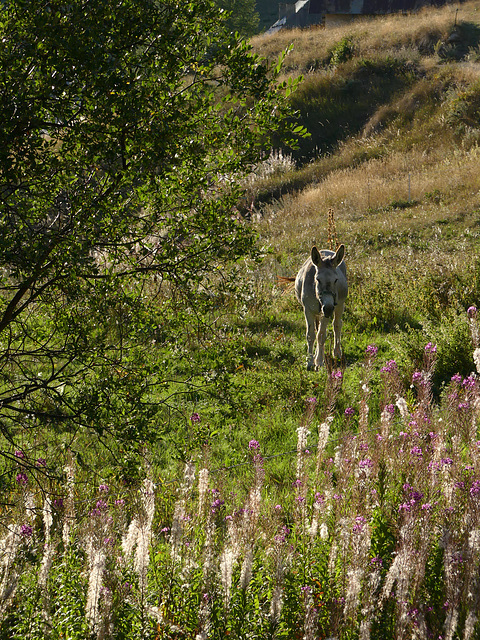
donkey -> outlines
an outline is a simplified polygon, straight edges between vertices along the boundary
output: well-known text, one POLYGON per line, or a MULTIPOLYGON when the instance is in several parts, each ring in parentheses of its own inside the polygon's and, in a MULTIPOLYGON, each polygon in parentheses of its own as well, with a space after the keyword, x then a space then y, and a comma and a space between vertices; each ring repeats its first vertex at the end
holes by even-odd
POLYGON ((296 297, 303 306, 306 322, 306 335, 308 350, 307 370, 316 370, 323 365, 324 357, 324 348, 328 325, 333 315, 334 346, 334 357, 340 359, 342 355, 341 344, 341 338, 342 316, 348 291, 346 268, 344 261, 345 248, 342 243, 335 252, 326 249, 318 250, 316 246, 312 248, 310 256, 303 265, 296 276, 295 283, 296 297), (314 357, 313 350, 315 339, 318 343, 314 357))

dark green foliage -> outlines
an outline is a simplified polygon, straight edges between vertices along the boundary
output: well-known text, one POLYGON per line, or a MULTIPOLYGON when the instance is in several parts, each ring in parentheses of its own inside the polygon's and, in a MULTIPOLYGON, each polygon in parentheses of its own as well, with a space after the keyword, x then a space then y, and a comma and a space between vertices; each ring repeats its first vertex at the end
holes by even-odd
POLYGON ((258 32, 259 24, 259 16, 257 12, 254 0, 215 0, 218 7, 227 13, 226 26, 232 31, 236 31, 245 36, 250 36, 258 32))
POLYGON ((343 63, 349 60, 353 57, 354 53, 354 44, 352 38, 345 36, 329 51, 328 56, 328 63, 333 66, 343 63))

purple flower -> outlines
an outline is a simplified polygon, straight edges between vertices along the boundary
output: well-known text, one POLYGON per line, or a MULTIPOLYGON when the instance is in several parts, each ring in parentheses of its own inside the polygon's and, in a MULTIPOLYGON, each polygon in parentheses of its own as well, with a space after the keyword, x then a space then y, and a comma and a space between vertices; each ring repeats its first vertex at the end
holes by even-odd
POLYGON ((45 458, 38 458, 36 462, 36 465, 39 467, 45 467, 47 463, 45 458))
POLYGON ((381 372, 384 372, 389 373, 397 370, 397 364, 395 360, 390 360, 381 368, 381 372))
POLYGON ((367 346, 366 350, 366 354, 371 357, 372 357, 376 356, 378 352, 378 348, 376 345, 372 344, 371 344, 367 346))
POLYGON ((472 375, 469 376, 463 380, 462 386, 465 388, 473 388, 475 385, 475 377, 472 375))
POLYGON ((473 482, 471 487, 469 491, 472 496, 475 496, 480 493, 480 480, 479 482, 478 480, 473 482))
POLYGON ((125 500, 123 499, 117 499, 114 504, 117 506, 124 506, 125 504, 125 500))
POLYGON ((370 560, 370 564, 376 566, 381 566, 383 565, 383 561, 381 557, 377 556, 370 560))
POLYGON ((473 305, 467 309, 467 314, 470 319, 472 319, 476 318, 477 314, 477 308, 473 305))
POLYGON ((451 381, 455 383, 460 384, 462 383, 462 377, 458 372, 451 377, 451 381))
POLYGON ((422 492, 416 491, 411 491, 409 495, 410 500, 410 504, 414 505, 421 500, 424 496, 422 492))
POLYGON ((250 450, 255 450, 259 448, 260 446, 259 442, 255 440, 251 440, 248 446, 250 450))
POLYGON ((436 345, 435 345, 430 342, 425 346, 425 353, 436 353, 437 349, 436 345))
POLYGON ((280 511, 282 509, 281 505, 278 504, 274 506, 275 510, 280 511))
POLYGON ((19 472, 16 476, 16 482, 19 484, 24 486, 28 484, 28 478, 27 474, 23 473, 24 472, 19 472))
POLYGON ((395 405, 393 404, 389 404, 385 406, 385 409, 388 413, 393 414, 395 413, 395 405))
POLYGON ((313 406, 317 404, 317 398, 315 397, 310 397, 306 399, 307 404, 309 404, 313 406))
POLYGON ((455 462, 450 458, 448 457, 441 460, 441 462, 445 465, 451 465, 455 462))
POLYGON ((200 415, 196 412, 191 415, 190 419, 192 423, 199 423, 201 420, 200 415))
POLYGON ((344 412, 346 416, 353 416, 355 413, 355 409, 352 407, 347 407, 344 412))
POLYGON ((26 458, 25 457, 24 453, 22 451, 18 450, 17 449, 14 453, 15 457, 22 459, 26 458))
POLYGON ((422 372, 418 371, 415 371, 412 376, 412 382, 415 383, 421 383, 423 379, 423 375, 422 372))
POLYGON ((418 456, 416 457, 421 457, 423 456, 423 452, 420 446, 414 446, 410 451, 411 455, 418 456))
POLYGON ((342 371, 338 370, 337 371, 333 371, 331 374, 331 378, 333 379, 342 380, 343 376, 343 375, 342 371))
POLYGON ((63 500, 62 498, 56 498, 53 503, 54 507, 58 508, 56 509, 63 508, 64 505, 63 500))
POLYGON ((421 508, 422 510, 429 511, 433 508, 432 507, 431 503, 426 503, 421 506, 421 508))
POLYGON ((104 493, 108 493, 109 491, 109 487, 107 485, 103 484, 102 483, 99 487, 99 491, 104 493))
POLYGON ((219 509, 225 504, 225 501, 221 499, 218 498, 212 503, 211 508, 211 512, 212 514, 216 514, 219 509))
POLYGON ((24 523, 21 527, 20 531, 20 535, 24 537, 31 537, 33 534, 33 530, 32 526, 25 524, 24 523))
POLYGON ((458 405, 458 409, 463 410, 468 410, 470 407, 470 403, 467 401, 463 401, 465 402, 460 402, 458 405))

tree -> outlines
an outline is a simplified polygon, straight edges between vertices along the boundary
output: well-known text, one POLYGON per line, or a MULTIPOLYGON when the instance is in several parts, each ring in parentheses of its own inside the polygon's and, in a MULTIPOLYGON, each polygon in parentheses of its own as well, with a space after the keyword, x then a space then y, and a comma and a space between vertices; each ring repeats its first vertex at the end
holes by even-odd
POLYGON ((254 233, 234 212, 239 193, 238 179, 269 145, 270 134, 281 130, 288 135, 286 87, 276 85, 279 67, 271 68, 251 51, 249 45, 226 31, 215 6, 208 0, 182 3, 151 0, 8 0, 0 8, 0 121, 0 430, 9 445, 3 447, 4 458, 11 461, 14 447, 27 442, 20 434, 46 424, 57 433, 88 429, 100 438, 110 434, 126 442, 154 438, 169 388, 154 352, 154 342, 173 340, 167 329, 169 308, 175 300, 175 331, 180 342, 191 313, 202 314, 202 304, 211 304, 211 294, 225 283, 226 265, 255 250, 254 233))
POLYGON ((254 0, 215 0, 220 9, 224 10, 227 14, 226 21, 226 25, 230 30, 235 31, 245 36, 250 36, 258 32, 259 24, 259 16, 256 10, 256 4, 254 0))

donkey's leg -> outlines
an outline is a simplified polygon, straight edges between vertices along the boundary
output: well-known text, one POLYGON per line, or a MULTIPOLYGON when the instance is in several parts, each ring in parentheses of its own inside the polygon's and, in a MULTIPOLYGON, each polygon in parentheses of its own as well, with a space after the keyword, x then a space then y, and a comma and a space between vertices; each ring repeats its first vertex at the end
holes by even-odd
POLYGON ((341 340, 342 318, 343 313, 344 309, 344 303, 340 303, 335 307, 333 323, 334 341, 334 357, 337 359, 341 359, 342 355, 341 340))
POLYGON ((313 352, 314 344, 316 336, 316 321, 315 314, 305 308, 306 332, 306 337, 308 350, 307 363, 307 370, 314 370, 314 359, 313 352))
POLYGON ((318 328, 317 335, 317 347, 315 357, 315 365, 318 370, 323 365, 324 359, 324 346, 326 341, 327 329, 330 320, 323 316, 320 321, 318 328))

